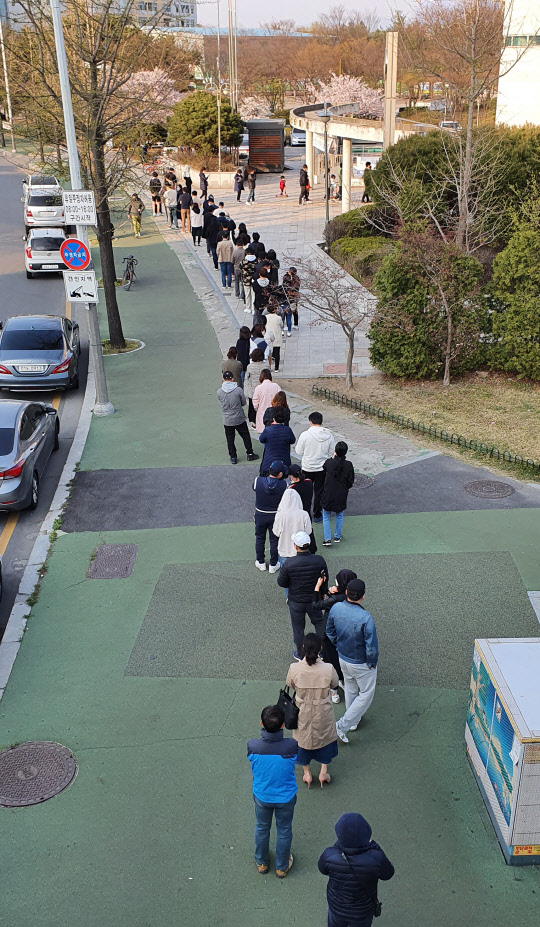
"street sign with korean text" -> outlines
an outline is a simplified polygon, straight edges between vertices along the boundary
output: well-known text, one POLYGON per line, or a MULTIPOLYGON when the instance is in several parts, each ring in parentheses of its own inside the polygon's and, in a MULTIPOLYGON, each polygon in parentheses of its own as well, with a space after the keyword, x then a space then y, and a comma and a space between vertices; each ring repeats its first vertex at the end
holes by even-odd
POLYGON ((66 295, 66 300, 72 303, 98 303, 98 292, 95 271, 63 271, 64 282, 66 295))
POLYGON ((94 191, 65 191, 63 193, 63 201, 66 225, 85 225, 96 226, 96 213, 94 191))
POLYGON ((84 270, 89 266, 91 258, 89 249, 86 244, 77 239, 71 238, 65 240, 60 247, 60 251, 63 262, 72 270, 84 270))

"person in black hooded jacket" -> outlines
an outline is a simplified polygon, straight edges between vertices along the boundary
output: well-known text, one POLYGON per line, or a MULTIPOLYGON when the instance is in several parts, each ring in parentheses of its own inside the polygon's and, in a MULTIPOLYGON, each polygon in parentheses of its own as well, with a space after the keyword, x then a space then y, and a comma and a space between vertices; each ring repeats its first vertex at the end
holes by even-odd
POLYGON ((377 901, 377 892, 378 880, 388 881, 394 874, 394 867, 376 842, 371 839, 371 828, 366 820, 359 813, 347 813, 342 815, 335 826, 337 840, 334 845, 326 848, 321 855, 318 862, 319 872, 329 877, 327 888, 328 914, 328 927, 371 927, 377 901))
MULTIPOLYGON (((346 601, 346 589, 349 582, 357 578, 357 574, 353 571, 345 568, 339 571, 336 576, 336 584, 328 589, 329 595, 323 597, 322 588, 325 580, 320 577, 317 582, 314 592, 312 607, 328 613, 335 603, 346 601)), ((341 684, 344 679, 337 649, 326 635, 323 640, 322 654, 324 662, 331 663, 337 671, 341 684)), ((337 690, 332 690, 332 700, 335 704, 340 702, 340 697, 337 690)))
POLYGON ((335 446, 334 455, 323 463, 323 470, 325 475, 324 484, 321 500, 323 525, 323 546, 331 546, 331 528, 330 517, 333 511, 336 515, 334 534, 334 542, 338 544, 341 540, 343 517, 347 504, 348 493, 354 483, 355 475, 352 463, 346 459, 348 445, 340 440, 335 446))

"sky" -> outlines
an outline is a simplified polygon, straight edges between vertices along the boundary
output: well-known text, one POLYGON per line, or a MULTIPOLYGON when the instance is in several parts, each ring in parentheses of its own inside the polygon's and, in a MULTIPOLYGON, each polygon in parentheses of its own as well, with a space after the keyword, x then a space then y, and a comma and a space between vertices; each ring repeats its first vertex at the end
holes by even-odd
MULTIPOLYGON (((334 0, 293 0, 237 0, 237 26, 247 28, 259 27, 261 23, 273 20, 293 18, 298 26, 306 26, 318 18, 321 13, 325 13, 334 6, 341 5, 348 10, 369 11, 376 9, 381 21, 388 20, 390 7, 395 4, 390 0, 334 0)), ((198 22, 202 25, 216 25, 216 8, 214 4, 205 5, 203 1, 198 8, 198 22)), ((225 26, 227 22, 227 0, 221 0, 220 12, 222 22, 225 26)))

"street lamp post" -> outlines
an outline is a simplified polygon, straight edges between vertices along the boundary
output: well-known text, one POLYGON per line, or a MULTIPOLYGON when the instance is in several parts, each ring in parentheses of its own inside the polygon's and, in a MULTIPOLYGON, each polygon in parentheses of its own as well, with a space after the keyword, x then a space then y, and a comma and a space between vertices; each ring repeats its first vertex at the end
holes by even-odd
POLYGON ((12 109, 8 75, 4 41, 2 18, 0 17, 0 41, 3 65, 5 84, 7 109, 10 126, 11 143, 12 147, 12 153, 16 153, 16 149, 14 137, 13 122, 13 114, 12 109))
POLYGON ((318 117, 324 123, 324 147, 325 181, 325 192, 326 214, 326 219, 325 228, 329 221, 329 191, 328 176, 329 172, 328 155, 328 140, 327 127, 331 117, 327 110, 327 104, 325 101, 323 114, 318 117))
POLYGON ((218 172, 221 172, 221 76, 220 53, 220 0, 217 0, 217 75, 218 79, 217 98, 218 122, 218 172))
MULTIPOLYGON (((59 0, 50 0, 60 85, 72 191, 81 190, 82 186, 71 96, 60 9, 59 0)), ((95 415, 107 415, 116 411, 109 401, 103 363, 103 356, 96 303, 85 303, 88 313, 89 341, 94 371, 96 390, 96 401, 93 411, 95 415)), ((77 226, 77 237, 87 245, 86 226, 77 226)))

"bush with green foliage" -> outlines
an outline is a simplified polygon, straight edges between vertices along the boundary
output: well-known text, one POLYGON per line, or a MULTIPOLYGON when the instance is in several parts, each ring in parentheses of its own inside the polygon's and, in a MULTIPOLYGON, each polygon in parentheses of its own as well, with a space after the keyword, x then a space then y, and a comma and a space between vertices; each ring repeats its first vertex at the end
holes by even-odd
POLYGON ((523 222, 516 228, 507 246, 495 259, 493 265, 493 292, 504 308, 492 315, 492 326, 494 342, 491 366, 517 373, 521 377, 540 379, 540 229, 531 222, 523 222))
POLYGON ((346 213, 342 213, 329 222, 325 230, 325 241, 329 248, 335 240, 345 238, 354 238, 383 235, 380 229, 392 224, 387 209, 381 209, 373 204, 354 209, 346 213))
POLYGON ((374 279, 374 289, 379 301, 376 313, 369 330, 371 364, 391 376, 414 379, 432 379, 443 376, 446 361, 452 374, 463 372, 476 366, 482 354, 480 336, 484 329, 486 313, 483 300, 478 298, 477 288, 483 272, 479 261, 462 253, 453 245, 446 245, 427 234, 405 233, 393 252, 385 257, 374 279), (450 311, 451 344, 448 343, 449 315, 450 311))
MULTIPOLYGON (((175 145, 192 147, 204 153, 218 151, 218 116, 217 99, 212 93, 196 92, 185 98, 174 106, 173 113, 168 121, 168 132, 170 142, 175 145)), ((221 144, 225 146, 236 146, 240 144, 243 130, 241 117, 232 111, 229 102, 223 99, 221 105, 221 144)))
POLYGON ((393 242, 383 236, 372 236, 368 237, 344 237, 333 242, 330 248, 330 255, 353 276, 369 289, 373 278, 379 269, 383 258, 393 250, 394 246, 393 242))

